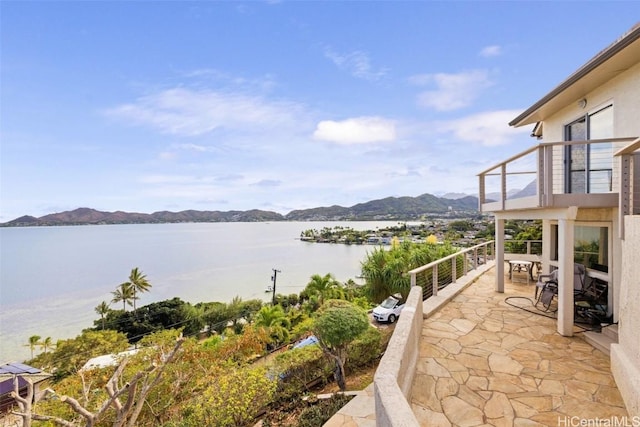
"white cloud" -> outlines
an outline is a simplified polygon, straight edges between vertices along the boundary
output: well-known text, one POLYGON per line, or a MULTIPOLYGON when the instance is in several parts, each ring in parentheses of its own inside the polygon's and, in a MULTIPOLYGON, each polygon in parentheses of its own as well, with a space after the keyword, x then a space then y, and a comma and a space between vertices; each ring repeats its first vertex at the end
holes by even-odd
POLYGON ((178 144, 173 144, 166 150, 159 153, 158 156, 159 159, 165 161, 172 161, 178 159, 180 152, 195 153, 208 153, 220 151, 218 147, 212 146, 207 146, 198 144, 188 143, 182 143, 178 144))
POLYGON ((435 85, 435 89, 422 92, 418 96, 418 104, 423 107, 432 108, 438 111, 450 111, 469 106, 481 93, 485 89, 493 85, 486 70, 473 70, 454 74, 441 73, 420 75, 411 77, 410 82, 420 86, 431 85, 435 85))
POLYGON ((356 51, 345 54, 340 54, 327 47, 325 50, 325 57, 331 60, 336 66, 349 72, 355 77, 372 81, 378 80, 386 75, 386 70, 382 69, 374 70, 371 65, 370 60, 367 54, 361 51, 356 51))
POLYGON ((215 180, 218 182, 230 182, 241 181, 244 177, 245 176, 238 174, 232 173, 225 175, 216 177, 215 180))
POLYGON ((267 188, 276 187, 282 185, 282 182, 278 180, 268 179, 262 179, 254 184, 250 184, 259 187, 263 187, 267 188))
POLYGON ((277 81, 273 75, 268 74, 255 78, 249 78, 229 73, 213 68, 199 68, 182 73, 183 77, 194 80, 198 84, 206 82, 220 86, 232 88, 246 92, 257 93, 267 93, 277 86, 277 81))
POLYGON ((158 157, 159 159, 164 161, 168 161, 176 159, 177 156, 175 152, 163 151, 158 154, 158 157))
POLYGON ((438 131, 444 133, 452 133, 460 141, 464 141, 476 143, 489 147, 494 146, 504 145, 510 142, 513 138, 525 133, 529 133, 531 129, 525 128, 511 128, 507 123, 514 117, 522 111, 520 110, 501 110, 478 113, 459 119, 439 123, 438 127, 438 131))
POLYGON ((184 143, 186 144, 179 144, 175 145, 175 148, 178 149, 188 151, 204 152, 213 151, 213 149, 214 148, 201 145, 189 143, 184 143))
POLYGON ((396 140, 396 125, 394 121, 378 117, 359 117, 357 118, 352 118, 341 121, 334 121, 328 120, 319 122, 313 135, 315 139, 339 143, 340 144, 358 144, 378 142, 387 142, 396 140))
POLYGON ((301 110, 301 106, 287 102, 269 102, 260 97, 241 94, 176 88, 139 98, 133 103, 121 105, 107 111, 108 115, 120 118, 139 124, 151 126, 165 133, 183 136, 195 136, 204 134, 220 128, 242 129, 273 127, 294 123, 296 114, 301 110))
POLYGON ((500 56, 502 53, 502 47, 498 45, 492 45, 484 47, 480 52, 479 55, 486 58, 500 56))
POLYGON ((245 179, 243 175, 235 173, 212 176, 176 175, 178 174, 151 174, 142 176, 139 181, 146 184, 170 184, 174 185, 207 184, 239 182, 245 179))
POLYGON ((147 175, 140 178, 140 182, 148 184, 189 184, 193 183, 202 182, 202 180, 192 176, 184 175, 164 175, 157 174, 153 175, 147 175))

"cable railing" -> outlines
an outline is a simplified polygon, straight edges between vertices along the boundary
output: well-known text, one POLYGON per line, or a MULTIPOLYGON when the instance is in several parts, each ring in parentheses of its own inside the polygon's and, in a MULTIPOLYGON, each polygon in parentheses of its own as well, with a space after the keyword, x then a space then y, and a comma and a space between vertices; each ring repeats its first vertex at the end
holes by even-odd
POLYGON ((471 271, 487 263, 491 260, 495 259, 495 245, 494 241, 489 241, 467 248, 463 249, 455 253, 412 270, 408 272, 410 276, 411 286, 420 286, 423 291, 423 300, 438 294, 438 291, 453 283, 471 271))
POLYGON ((621 182, 620 199, 620 221, 624 224, 623 215, 640 215, 640 177, 637 173, 638 167, 634 162, 639 159, 640 147, 640 137, 627 146, 615 153, 615 156, 620 157, 621 171, 621 175, 626 178, 621 182))
POLYGON ((504 253, 516 254, 537 255, 542 255, 542 240, 506 240, 504 243, 504 253))
POLYGON ((616 151, 634 141, 637 137, 576 141, 542 142, 495 165, 479 174, 479 201, 481 211, 485 212, 529 208, 575 206, 618 206, 617 193, 621 191, 629 177, 615 159, 616 151))

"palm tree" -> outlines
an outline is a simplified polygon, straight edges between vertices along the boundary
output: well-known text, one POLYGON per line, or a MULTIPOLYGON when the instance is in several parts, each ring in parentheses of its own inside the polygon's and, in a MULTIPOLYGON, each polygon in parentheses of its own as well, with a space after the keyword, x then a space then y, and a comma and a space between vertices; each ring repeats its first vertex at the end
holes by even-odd
POLYGON ((41 337, 37 335, 34 335, 29 337, 27 346, 30 347, 31 353, 31 359, 35 358, 33 353, 36 346, 39 345, 41 337))
POLYGON ((152 286, 148 281, 145 274, 143 274, 137 267, 132 269, 129 278, 129 282, 132 287, 133 291, 133 310, 136 311, 135 300, 137 299, 136 292, 147 292, 152 286))
POLYGON ((330 274, 322 276, 315 274, 311 276, 310 280, 305 289, 305 292, 310 295, 318 295, 320 305, 322 305, 325 299, 340 299, 344 298, 344 290, 340 283, 330 274))
POLYGON ((289 340, 289 333, 290 321, 283 309, 280 305, 272 305, 270 306, 263 306, 256 315, 255 320, 255 325, 263 327, 268 330, 271 340, 276 344, 283 343, 289 340))
POLYGON ((409 277, 405 274, 410 268, 409 255, 408 251, 404 251, 402 247, 389 250, 381 249, 375 249, 368 254, 367 258, 362 264, 362 272, 367 284, 367 290, 371 299, 377 302, 384 300, 386 297, 394 293, 399 292, 406 296, 410 287, 410 282, 409 277))
POLYGON ((53 345, 51 337, 46 337, 46 338, 38 343, 39 346, 44 350, 45 354, 47 353, 49 348, 53 345))
POLYGON ((126 306, 127 304, 131 306, 133 301, 137 298, 130 282, 125 282, 120 284, 116 290, 112 292, 113 296, 112 302, 117 303, 122 301, 123 305, 123 310, 127 311, 126 310, 126 306))
POLYGON ((95 312, 101 316, 102 324, 102 328, 104 331, 105 327, 105 315, 109 313, 110 309, 111 310, 109 305, 106 301, 102 301, 99 305, 94 308, 95 312))

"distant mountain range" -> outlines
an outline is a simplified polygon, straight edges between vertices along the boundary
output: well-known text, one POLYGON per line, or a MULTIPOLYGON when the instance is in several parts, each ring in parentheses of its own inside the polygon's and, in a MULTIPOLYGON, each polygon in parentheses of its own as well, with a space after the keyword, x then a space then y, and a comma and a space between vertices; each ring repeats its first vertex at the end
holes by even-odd
POLYGON ((478 214, 478 198, 473 196, 466 196, 455 198, 441 198, 427 193, 416 197, 390 197, 358 204, 350 207, 335 206, 296 210, 284 215, 275 212, 259 210, 237 211, 205 211, 189 210, 177 212, 162 211, 153 213, 104 212, 88 208, 80 208, 70 211, 46 215, 39 218, 31 216, 23 216, 0 225, 4 227, 21 226, 48 226, 71 225, 112 224, 180 223, 185 222, 242 222, 285 221, 289 220, 302 221, 351 220, 404 220, 419 219, 426 215, 448 213, 454 215, 468 216, 478 214))
POLYGON ((451 211, 478 214, 478 197, 468 196, 456 199, 441 198, 430 194, 424 194, 416 197, 390 197, 357 204, 351 207, 331 206, 292 211, 285 216, 285 220, 339 220, 416 219, 429 214, 442 214, 451 211))

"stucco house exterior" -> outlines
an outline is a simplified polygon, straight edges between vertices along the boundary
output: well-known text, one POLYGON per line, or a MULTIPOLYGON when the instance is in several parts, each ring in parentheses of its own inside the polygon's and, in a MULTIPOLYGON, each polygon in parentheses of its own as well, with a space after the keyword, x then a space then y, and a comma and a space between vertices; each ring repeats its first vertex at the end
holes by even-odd
POLYGON ((503 161, 479 174, 480 211, 495 215, 496 235, 496 291, 503 292, 505 282, 505 220, 541 220, 543 225, 542 254, 540 258, 543 273, 557 268, 559 281, 557 332, 565 337, 574 334, 574 262, 587 267, 587 276, 607 284, 606 308, 608 321, 618 324, 618 343, 611 346, 611 370, 630 414, 640 416, 640 22, 612 44, 603 50, 554 89, 509 123, 513 127, 530 126, 537 143, 527 150, 503 161), (510 190, 523 187, 535 182, 535 193, 509 198, 510 190), (501 195, 492 201, 487 195, 497 193, 501 195))

